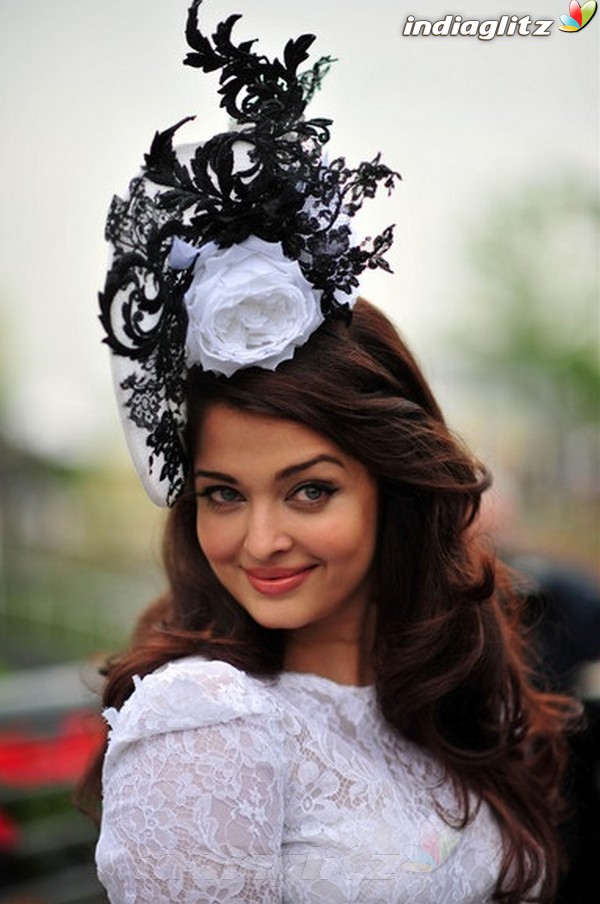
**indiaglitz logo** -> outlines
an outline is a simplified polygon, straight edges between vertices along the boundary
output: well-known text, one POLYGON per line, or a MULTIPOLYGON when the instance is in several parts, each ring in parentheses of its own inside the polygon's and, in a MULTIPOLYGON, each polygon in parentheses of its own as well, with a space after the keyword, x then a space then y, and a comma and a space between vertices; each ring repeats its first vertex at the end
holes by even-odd
MULTIPOLYGON (((402 27, 402 35, 408 37, 476 37, 484 42, 499 37, 521 36, 526 37, 546 37, 551 35, 555 23, 553 19, 534 18, 529 15, 501 14, 497 18, 483 19, 467 18, 459 14, 449 14, 438 20, 421 19, 408 14, 402 27)), ((559 30, 567 32, 581 31, 595 15, 598 4, 595 0, 588 0, 582 5, 576 0, 571 0, 569 7, 569 14, 560 16, 559 30)))
POLYGON ((440 866, 450 855, 460 838, 460 832, 448 826, 444 826, 440 831, 427 819, 420 827, 418 845, 405 845, 403 853, 405 858, 399 867, 406 871, 427 873, 432 872, 440 866))
POLYGON ((562 24, 559 25, 559 30, 567 32, 575 32, 580 31, 587 26, 597 11, 597 4, 596 0, 587 0, 582 7, 576 0, 571 0, 569 7, 569 15, 560 15, 560 20, 562 24))
POLYGON ((488 41, 498 37, 510 37, 516 35, 537 37, 550 35, 554 20, 534 19, 530 16, 502 15, 497 19, 466 19, 461 15, 454 15, 450 14, 439 20, 416 19, 414 15, 408 15, 404 24, 402 32, 403 36, 435 36, 439 37, 452 36, 475 36, 481 40, 488 41))

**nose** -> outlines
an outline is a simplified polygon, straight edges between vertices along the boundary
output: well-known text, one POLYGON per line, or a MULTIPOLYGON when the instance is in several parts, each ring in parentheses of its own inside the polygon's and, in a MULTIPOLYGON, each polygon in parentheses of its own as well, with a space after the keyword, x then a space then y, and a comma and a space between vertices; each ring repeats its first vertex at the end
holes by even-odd
POLYGON ((289 551, 293 544, 293 540, 286 528, 285 518, 282 512, 278 511, 276 506, 266 505, 252 505, 248 512, 245 535, 243 544, 245 552, 255 561, 267 561, 278 553, 289 551))

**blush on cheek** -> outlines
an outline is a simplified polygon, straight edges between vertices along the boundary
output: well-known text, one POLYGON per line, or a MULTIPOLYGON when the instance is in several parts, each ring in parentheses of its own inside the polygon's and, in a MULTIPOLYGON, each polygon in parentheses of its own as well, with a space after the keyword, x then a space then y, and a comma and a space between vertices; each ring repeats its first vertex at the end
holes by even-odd
POLYGON ((365 530, 365 526, 371 522, 371 514, 358 514, 350 511, 321 525, 318 532, 312 532, 312 543, 315 549, 322 549, 327 559, 336 560, 342 559, 355 554, 364 544, 369 542, 369 532, 365 530))
POLYGON ((209 528, 206 524, 197 528, 196 534, 199 544, 207 559, 214 562, 221 563, 228 562, 236 555, 238 547, 238 543, 231 530, 224 525, 213 526, 212 522, 209 528))
POLYGON ((199 545, 202 551, 209 562, 214 561, 215 557, 215 550, 212 542, 208 541, 204 541, 202 537, 198 536, 199 545))
POLYGON ((204 531, 198 524, 197 526, 196 533, 197 541, 205 556, 210 560, 213 556, 214 549, 213 551, 214 542, 212 532, 204 531))

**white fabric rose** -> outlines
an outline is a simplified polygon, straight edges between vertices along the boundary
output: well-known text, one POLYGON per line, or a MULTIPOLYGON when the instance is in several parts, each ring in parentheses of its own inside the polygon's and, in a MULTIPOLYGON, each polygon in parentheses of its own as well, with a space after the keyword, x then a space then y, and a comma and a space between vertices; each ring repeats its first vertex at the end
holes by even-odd
MULTIPOLYGON (((252 366, 273 370, 283 361, 292 358, 296 348, 304 344, 323 321, 320 305, 321 292, 313 287, 305 278, 298 263, 285 256, 279 243, 267 242, 253 235, 242 242, 227 248, 221 248, 212 242, 192 251, 196 258, 193 281, 184 298, 189 320, 186 341, 186 361, 187 365, 201 364, 204 369, 228 376, 240 369, 252 366)), ((181 266, 190 247, 176 239, 171 254, 172 266, 181 266)))

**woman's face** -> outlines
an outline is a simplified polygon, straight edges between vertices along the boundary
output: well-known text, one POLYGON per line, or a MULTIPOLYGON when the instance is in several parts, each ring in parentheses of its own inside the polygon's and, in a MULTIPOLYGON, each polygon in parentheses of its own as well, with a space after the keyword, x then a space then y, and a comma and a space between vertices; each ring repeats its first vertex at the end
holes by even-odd
POLYGON ((241 605, 260 624, 267 628, 294 630, 317 624, 328 629, 362 624, 369 600, 370 571, 375 548, 377 521, 377 486, 365 467, 341 451, 335 444, 298 422, 250 414, 225 405, 214 405, 207 410, 201 427, 195 459, 195 485, 197 496, 197 534, 200 545, 217 578, 241 605))

